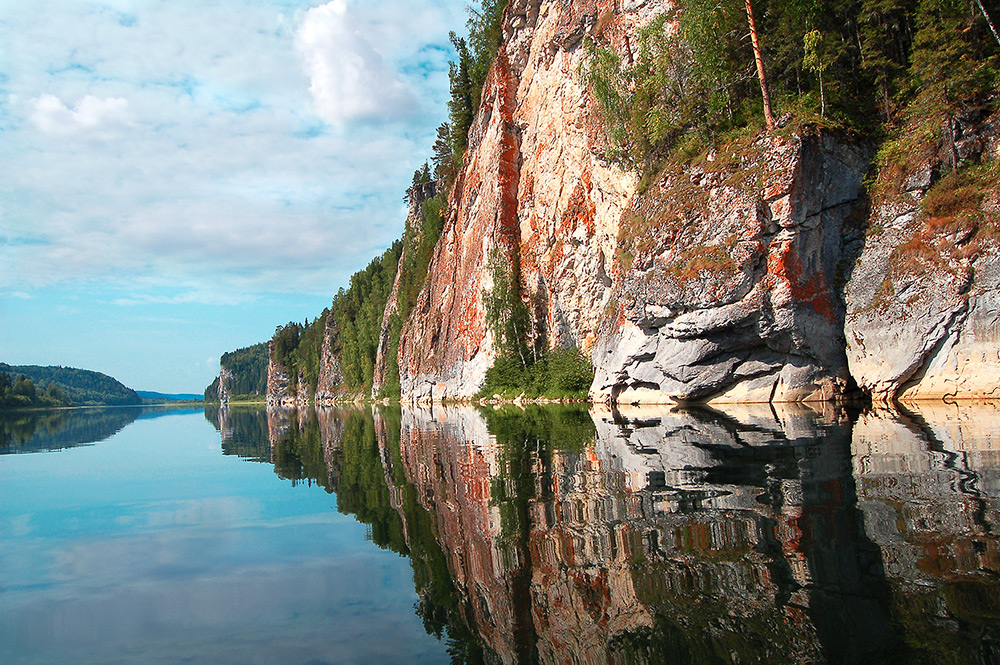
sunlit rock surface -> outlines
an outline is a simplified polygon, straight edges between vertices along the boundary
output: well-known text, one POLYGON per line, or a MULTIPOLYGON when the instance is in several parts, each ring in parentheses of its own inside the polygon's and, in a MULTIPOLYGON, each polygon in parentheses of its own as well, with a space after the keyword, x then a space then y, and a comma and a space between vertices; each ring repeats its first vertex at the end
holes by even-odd
MULTIPOLYGON (((955 399, 997 399, 1000 395, 1000 247, 995 230, 1000 222, 1000 182, 994 180, 977 187, 983 197, 977 208, 960 210, 953 218, 932 216, 921 211, 921 202, 949 171, 948 156, 936 155, 925 161, 917 171, 906 175, 902 190, 872 211, 864 246, 844 290, 847 305, 846 332, 851 373, 857 381, 877 402, 955 399)), ((995 115, 984 122, 961 126, 955 150, 961 161, 978 159, 995 165, 1000 155, 1000 119, 995 115)))
POLYGON ((399 353, 403 396, 421 400, 474 396, 497 351, 484 316, 483 293, 492 290, 492 278, 487 267, 491 254, 508 267, 517 261, 530 304, 533 336, 544 336, 554 348, 574 344, 589 352, 594 343, 605 306, 611 295, 611 274, 620 217, 637 182, 636 177, 608 164, 602 155, 606 141, 593 98, 584 90, 578 71, 584 57, 583 38, 599 36, 623 53, 625 38, 671 4, 662 0, 623 3, 589 0, 571 3, 530 0, 514 0, 504 13, 504 39, 483 90, 483 105, 474 122, 464 163, 450 198, 445 226, 415 311, 404 328, 399 353))
POLYGON ((745 402, 790 402, 830 400, 842 395, 850 385, 843 336, 844 311, 838 285, 846 245, 854 234, 868 161, 864 149, 827 134, 812 132, 788 137, 763 136, 704 165, 667 172, 661 180, 633 199, 621 223, 627 225, 615 279, 613 307, 594 352, 595 377, 590 396, 596 401, 658 403, 682 401, 745 402))
POLYGON ((307 405, 309 398, 308 391, 304 389, 305 385, 304 377, 300 373, 293 387, 287 369, 275 359, 274 350, 274 344, 272 340, 269 344, 269 359, 267 371, 267 391, 266 402, 269 407, 277 407, 292 408, 307 405))

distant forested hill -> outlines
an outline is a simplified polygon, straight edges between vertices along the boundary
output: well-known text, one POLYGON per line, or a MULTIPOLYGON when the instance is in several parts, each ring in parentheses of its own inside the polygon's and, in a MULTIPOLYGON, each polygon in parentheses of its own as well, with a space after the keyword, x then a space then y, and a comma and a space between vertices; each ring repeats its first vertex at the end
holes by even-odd
POLYGON ((113 406, 142 404, 143 400, 135 391, 125 386, 112 377, 95 371, 57 366, 11 366, 0 362, 0 407, 39 406, 91 406, 104 405, 113 406))
POLYGON ((203 397, 202 395, 191 393, 163 393, 152 391, 144 391, 140 390, 136 393, 147 403, 165 403, 183 401, 202 401, 203 397))

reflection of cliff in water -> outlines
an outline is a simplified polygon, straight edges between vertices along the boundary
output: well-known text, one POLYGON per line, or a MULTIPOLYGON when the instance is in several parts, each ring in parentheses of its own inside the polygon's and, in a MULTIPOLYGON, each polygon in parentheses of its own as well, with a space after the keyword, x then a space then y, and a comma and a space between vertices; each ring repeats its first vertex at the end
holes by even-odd
POLYGON ((881 550, 892 598, 893 618, 913 644, 919 644, 930 662, 1000 662, 1000 544, 997 537, 1000 526, 1000 413, 994 404, 965 409, 942 404, 921 406, 916 410, 899 414, 883 412, 860 416, 854 428, 854 469, 865 530, 881 550))
POLYGON ((181 412, 161 407, 110 407, 106 408, 81 408, 46 410, 17 411, 0 413, 0 454, 54 451, 100 442, 111 437, 138 419, 181 412))
POLYGON ((233 455, 249 461, 269 463, 271 459, 271 446, 266 414, 262 408, 253 406, 231 406, 227 404, 206 404, 204 411, 205 417, 220 432, 223 455, 233 455))
POLYGON ((449 640, 455 662, 637 663, 822 662, 995 662, 994 627, 999 618, 995 577, 1000 559, 995 534, 999 423, 979 415, 965 420, 939 414, 867 414, 855 419, 838 410, 816 411, 800 407, 606 411, 569 407, 485 409, 437 406, 433 409, 335 409, 258 412, 254 432, 268 431, 268 456, 280 477, 321 486, 337 495, 338 509, 368 525, 373 543, 411 557, 420 614, 428 631, 449 640))
POLYGON ((418 501, 414 486, 407 478, 400 452, 400 408, 387 407, 372 410, 354 408, 288 409, 269 409, 258 414, 265 420, 270 436, 270 455, 278 475, 295 483, 316 484, 336 494, 338 511, 352 516, 369 527, 368 536, 376 545, 409 557, 419 600, 417 610, 428 633, 447 640, 457 662, 477 662, 481 660, 477 640, 470 634, 460 606, 461 594, 457 593, 437 532, 434 518, 418 501))
POLYGON ((516 428, 534 416, 515 411, 485 412, 455 408, 404 415, 402 449, 407 470, 424 503, 437 518, 440 537, 475 630, 499 662, 749 662, 858 661, 895 643, 875 594, 878 579, 867 580, 865 569, 878 569, 877 551, 856 530, 849 452, 850 423, 848 419, 808 412, 727 417, 710 412, 595 413, 589 442, 572 433, 561 447, 534 426, 516 428))

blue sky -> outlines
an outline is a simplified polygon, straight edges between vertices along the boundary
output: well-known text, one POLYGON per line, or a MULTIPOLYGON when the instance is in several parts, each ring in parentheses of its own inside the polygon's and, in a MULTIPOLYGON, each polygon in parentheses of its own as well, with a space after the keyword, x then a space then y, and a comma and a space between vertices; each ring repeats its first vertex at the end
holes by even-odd
POLYGON ((436 127, 446 118, 448 30, 463 31, 465 0, 302 1, 288 0, 0 0, 0 361, 16 364, 58 364, 105 371, 135 389, 199 393, 217 373, 220 353, 268 339, 278 324, 318 316, 340 286, 401 234, 404 216, 402 197, 414 170, 429 156, 436 127))

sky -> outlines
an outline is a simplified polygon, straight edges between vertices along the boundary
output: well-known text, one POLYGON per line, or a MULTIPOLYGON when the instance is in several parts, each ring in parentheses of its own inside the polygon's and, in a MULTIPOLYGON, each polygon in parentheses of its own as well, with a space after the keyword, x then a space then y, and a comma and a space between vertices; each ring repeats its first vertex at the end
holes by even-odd
POLYGON ((401 235, 405 213, 403 194, 417 168, 430 156, 436 127, 447 118, 449 30, 464 30, 467 0, 44 0, 0 0, 0 363, 76 366, 103 372, 138 390, 199 393, 215 378, 221 353, 269 339, 277 325, 316 317, 348 279, 401 235))

